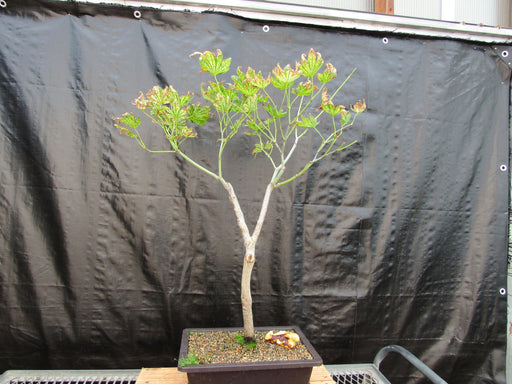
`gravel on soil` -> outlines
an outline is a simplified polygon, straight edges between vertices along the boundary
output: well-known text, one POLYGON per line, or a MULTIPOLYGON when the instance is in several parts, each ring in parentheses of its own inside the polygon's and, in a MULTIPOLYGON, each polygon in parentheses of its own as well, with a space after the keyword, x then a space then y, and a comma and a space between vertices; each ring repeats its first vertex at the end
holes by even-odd
POLYGON ((195 355, 200 364, 225 363, 232 363, 264 361, 291 360, 309 360, 314 359, 300 341, 292 350, 269 342, 264 340, 266 332, 256 331, 256 347, 251 348, 244 345, 240 345, 235 337, 236 334, 243 334, 242 332, 222 331, 208 331, 204 332, 192 332, 189 337, 188 355, 195 355))

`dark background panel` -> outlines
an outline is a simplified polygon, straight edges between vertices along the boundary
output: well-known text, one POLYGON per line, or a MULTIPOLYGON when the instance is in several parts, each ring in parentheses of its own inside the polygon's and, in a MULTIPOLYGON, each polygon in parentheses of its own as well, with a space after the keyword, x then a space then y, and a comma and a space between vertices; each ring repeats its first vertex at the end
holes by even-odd
MULTIPOLYGON (((346 105, 365 98, 369 108, 346 134, 347 143, 357 138, 359 143, 313 167, 300 179, 275 191, 257 250, 258 261, 252 279, 256 325, 299 324, 328 364, 370 362, 381 347, 390 344, 403 344, 451 383, 504 382, 506 331, 506 298, 498 290, 506 286, 509 173, 499 170, 509 159, 509 72, 490 46, 467 42, 388 35, 387 45, 379 35, 272 22, 265 33, 262 23, 225 15, 142 10, 143 19, 136 20, 131 8, 25 1, 0 9, 0 369, 129 368, 175 365, 183 327, 241 326, 239 290, 242 246, 232 209, 223 188, 178 157, 149 154, 115 130, 111 118, 133 108, 130 101, 156 84, 173 84, 180 94, 190 90, 199 96, 201 83, 209 80, 190 53, 219 48, 233 60, 233 68, 251 66, 268 74, 276 63, 293 63, 312 46, 338 69, 339 80, 358 68, 336 100, 346 105)), ((238 193, 250 227, 254 225, 269 172, 263 158, 253 159, 251 137, 234 139, 226 154, 225 174, 238 193)), ((198 129, 198 137, 186 145, 207 167, 216 167, 215 122, 198 129)), ((419 373, 393 359, 384 368, 395 382, 420 382, 419 373)), ((166 148, 160 131, 146 124, 147 143, 153 148, 166 148)), ((313 153, 315 141, 311 139, 289 166, 295 170, 313 153)))

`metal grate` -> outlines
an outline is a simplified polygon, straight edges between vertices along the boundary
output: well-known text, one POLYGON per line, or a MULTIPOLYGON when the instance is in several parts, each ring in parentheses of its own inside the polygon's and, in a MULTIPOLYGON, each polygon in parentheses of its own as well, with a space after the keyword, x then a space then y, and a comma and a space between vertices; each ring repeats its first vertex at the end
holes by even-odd
POLYGON ((326 367, 336 384, 391 384, 373 364, 354 364, 352 365, 326 365, 326 367))
POLYGON ((19 378, 10 380, 8 384, 136 384, 136 379, 132 380, 121 378, 123 379, 115 378, 117 377, 111 378, 83 377, 83 378, 70 379, 57 377, 48 379, 44 379, 37 377, 29 377, 25 378, 19 378))
POLYGON ((333 380, 338 384, 377 384, 377 383, 374 378, 367 374, 345 374, 343 375, 336 375, 332 376, 333 380))
POLYGON ((135 384, 141 370, 38 370, 18 371, 12 370, 0 375, 0 384, 135 384))

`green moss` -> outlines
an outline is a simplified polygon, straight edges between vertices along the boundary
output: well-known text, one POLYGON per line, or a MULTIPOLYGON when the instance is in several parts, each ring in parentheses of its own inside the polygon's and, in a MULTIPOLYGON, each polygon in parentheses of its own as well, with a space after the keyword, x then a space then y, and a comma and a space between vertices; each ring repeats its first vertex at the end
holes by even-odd
POLYGON ((257 344, 256 341, 253 340, 248 342, 245 342, 244 335, 241 333, 236 333, 234 337, 236 341, 239 345, 244 346, 248 349, 256 348, 257 344))
POLYGON ((236 341, 239 345, 243 345, 244 343, 244 338, 243 334, 239 333, 238 333, 234 335, 234 337, 236 341))
POLYGON ((188 354, 186 357, 179 359, 179 361, 178 362, 180 366, 185 367, 187 366, 198 365, 199 363, 198 357, 195 354, 191 353, 192 354, 188 354))

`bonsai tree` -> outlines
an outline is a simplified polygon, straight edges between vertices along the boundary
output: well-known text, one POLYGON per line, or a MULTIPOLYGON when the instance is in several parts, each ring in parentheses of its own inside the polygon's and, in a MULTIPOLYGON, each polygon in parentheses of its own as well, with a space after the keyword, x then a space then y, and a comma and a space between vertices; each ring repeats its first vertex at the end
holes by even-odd
POLYGON ((192 104, 192 93, 181 94, 170 85, 164 88, 157 86, 134 100, 134 105, 154 123, 160 126, 170 146, 165 150, 155 150, 147 147, 140 129, 141 119, 132 113, 126 113, 115 119, 115 125, 123 133, 136 140, 142 148, 152 153, 174 153, 208 175, 224 187, 232 204, 245 249, 241 282, 241 298, 245 341, 251 341, 255 338, 250 284, 252 271, 256 260, 256 245, 263 226, 271 195, 274 190, 293 181, 305 173, 312 165, 333 154, 352 146, 356 141, 348 143, 341 140, 344 129, 353 125, 356 117, 366 109, 365 101, 358 101, 348 109, 342 105, 335 105, 333 99, 352 75, 355 70, 330 94, 326 86, 338 76, 335 67, 329 63, 325 64, 321 54, 311 49, 308 54, 303 54, 294 67, 287 65, 283 68, 278 64, 267 77, 249 67, 245 72, 238 68, 228 84, 219 78, 230 70, 231 58, 224 58, 221 50, 192 53, 198 55, 201 72, 208 72, 213 78, 207 85, 201 84, 201 93, 206 105, 192 104), (223 176, 223 154, 230 141, 241 132, 254 138, 254 148, 251 155, 265 157, 273 171, 266 187, 257 221, 253 230, 249 229, 234 188, 223 176), (214 113, 218 128, 218 156, 216 169, 209 169, 196 160, 187 150, 186 142, 196 136, 198 127, 207 123, 214 113), (292 174, 287 174, 287 165, 300 148, 302 140, 308 135, 317 135, 319 144, 312 157, 292 174))

